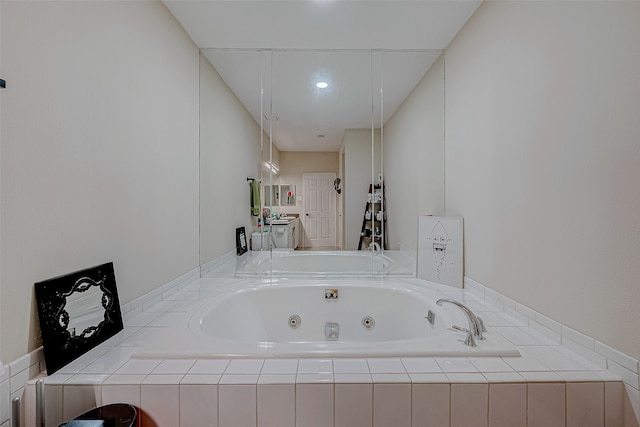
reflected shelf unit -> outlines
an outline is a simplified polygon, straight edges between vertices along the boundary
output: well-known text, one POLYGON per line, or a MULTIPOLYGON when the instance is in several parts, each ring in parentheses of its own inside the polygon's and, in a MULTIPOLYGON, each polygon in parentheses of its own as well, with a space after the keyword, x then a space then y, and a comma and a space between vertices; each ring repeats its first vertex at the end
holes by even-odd
POLYGON ((387 249, 387 230, 385 204, 384 183, 376 185, 370 184, 364 211, 359 243, 358 250, 368 250, 375 241, 380 247, 380 249, 387 249))

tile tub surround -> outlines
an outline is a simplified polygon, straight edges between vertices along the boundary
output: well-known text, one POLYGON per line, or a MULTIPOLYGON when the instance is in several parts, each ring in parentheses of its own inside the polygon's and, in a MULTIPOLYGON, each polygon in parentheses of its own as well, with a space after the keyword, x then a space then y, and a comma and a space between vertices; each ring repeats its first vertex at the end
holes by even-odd
MULTIPOLYGON (((125 330, 90 353, 73 362, 45 380, 47 423, 55 425, 94 406, 117 402, 130 403, 140 407, 159 426, 233 426, 237 425, 284 426, 323 425, 340 426, 384 426, 391 418, 401 425, 500 425, 632 426, 637 403, 637 361, 558 324, 468 279, 464 291, 412 279, 401 279, 430 286, 444 297, 462 300, 484 319, 488 326, 515 344, 523 357, 486 358, 259 359, 157 360, 130 359, 134 351, 152 333, 169 325, 183 315, 195 302, 207 297, 217 287, 251 279, 215 278, 191 278, 158 293, 138 299, 125 313, 125 330)), ((32 425, 34 384, 31 380, 24 396, 26 425, 32 425)))

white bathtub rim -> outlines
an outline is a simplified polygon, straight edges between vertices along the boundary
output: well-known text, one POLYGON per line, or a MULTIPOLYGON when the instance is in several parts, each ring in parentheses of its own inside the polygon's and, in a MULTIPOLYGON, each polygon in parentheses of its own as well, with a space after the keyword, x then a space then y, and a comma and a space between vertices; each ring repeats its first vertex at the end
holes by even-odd
MULTIPOLYGON (((370 342, 329 342, 302 343, 239 341, 218 337, 208 340, 188 329, 192 321, 213 299, 232 294, 250 291, 268 287, 285 287, 312 286, 338 288, 345 285, 345 281, 306 281, 286 279, 279 280, 254 280, 220 286, 206 295, 210 295, 199 302, 195 302, 193 307, 170 326, 162 329, 145 341, 134 354, 132 358, 145 359, 207 359, 230 358, 295 358, 318 357, 437 357, 521 356, 516 347, 499 334, 490 331, 485 334, 487 339, 478 342, 478 347, 470 348, 463 343, 466 334, 449 329, 440 334, 417 339, 392 340, 376 342, 376 348, 372 349, 370 342), (456 336, 456 348, 445 347, 443 342, 452 340, 451 334, 456 336), (400 346, 405 349, 401 352, 397 351, 400 346), (300 349, 303 344, 306 350, 300 349)), ((370 279, 356 281, 347 285, 359 287, 378 286, 392 289, 397 288, 423 293, 433 299, 444 296, 439 292, 435 291, 430 287, 413 281, 370 279)), ((438 307, 445 316, 450 307, 438 307)))

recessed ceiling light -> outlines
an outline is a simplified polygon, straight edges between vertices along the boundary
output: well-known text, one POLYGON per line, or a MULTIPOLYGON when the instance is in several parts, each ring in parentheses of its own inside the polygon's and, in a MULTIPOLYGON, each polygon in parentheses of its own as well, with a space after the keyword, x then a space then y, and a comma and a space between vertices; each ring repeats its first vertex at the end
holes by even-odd
POLYGON ((319 81, 321 82, 317 82, 316 85, 318 88, 323 89, 328 87, 328 83, 323 81, 319 81))

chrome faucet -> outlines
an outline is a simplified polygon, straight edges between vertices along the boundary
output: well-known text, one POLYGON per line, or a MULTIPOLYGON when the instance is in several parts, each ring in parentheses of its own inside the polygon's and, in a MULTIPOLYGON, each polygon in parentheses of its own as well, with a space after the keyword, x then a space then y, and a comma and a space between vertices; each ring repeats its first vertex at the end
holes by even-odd
POLYGON ((379 252, 381 251, 381 247, 379 243, 377 242, 371 242, 369 246, 369 250, 373 251, 375 254, 375 252, 379 252))
POLYGON ((436 304, 440 306, 446 302, 458 306, 465 314, 468 320, 469 330, 454 326, 454 329, 465 331, 469 334, 465 343, 472 347, 476 346, 475 339, 480 340, 484 340, 483 333, 487 331, 481 318, 477 317, 470 309, 463 304, 455 300, 446 298, 436 300, 436 304))

